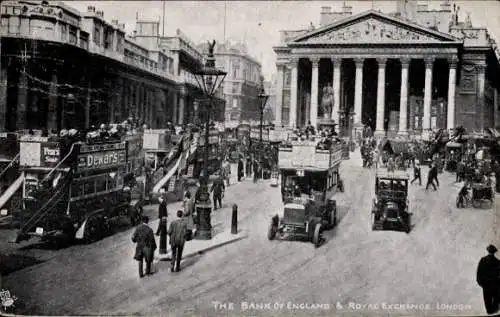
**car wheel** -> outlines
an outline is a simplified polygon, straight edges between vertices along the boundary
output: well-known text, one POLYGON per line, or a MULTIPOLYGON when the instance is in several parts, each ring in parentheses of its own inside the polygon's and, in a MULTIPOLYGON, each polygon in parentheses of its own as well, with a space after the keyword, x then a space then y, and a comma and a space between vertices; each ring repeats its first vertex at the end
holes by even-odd
POLYGON ((268 239, 273 241, 276 236, 277 229, 276 228, 273 224, 271 224, 268 230, 268 239))
POLYGON ((315 226, 314 230, 313 241, 312 241, 314 245, 316 248, 320 246, 321 242, 321 224, 317 223, 315 226))
POLYGON ((85 226, 83 239, 85 243, 89 244, 98 240, 100 232, 99 224, 98 222, 98 218, 94 216, 93 218, 91 215, 90 219, 89 217, 85 226))
POLYGON ((376 218, 375 212, 372 212, 370 221, 370 225, 372 229, 373 230, 371 231, 376 230, 376 224, 375 226, 376 218))

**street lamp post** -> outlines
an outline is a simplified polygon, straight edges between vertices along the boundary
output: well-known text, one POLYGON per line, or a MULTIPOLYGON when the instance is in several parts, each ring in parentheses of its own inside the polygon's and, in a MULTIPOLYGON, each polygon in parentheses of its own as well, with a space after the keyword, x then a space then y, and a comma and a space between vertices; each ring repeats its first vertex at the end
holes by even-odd
POLYGON ((208 187, 209 176, 208 171, 209 143, 210 113, 212 107, 213 97, 217 90, 225 79, 226 72, 220 70, 215 67, 214 47, 216 42, 213 40, 211 44, 209 41, 208 54, 206 61, 205 66, 194 74, 196 80, 201 89, 208 99, 205 120, 204 151, 203 174, 202 178, 200 180, 200 192, 198 204, 196 207, 199 216, 198 227, 196 233, 196 238, 202 240, 208 240, 212 238, 210 213, 211 215, 211 205, 208 187))
POLYGON ((259 101, 260 101, 259 105, 260 115, 260 124, 259 139, 262 147, 263 140, 262 136, 263 124, 263 116, 267 101, 268 101, 269 95, 268 96, 265 92, 264 86, 262 86, 260 92, 260 93, 258 96, 259 101))

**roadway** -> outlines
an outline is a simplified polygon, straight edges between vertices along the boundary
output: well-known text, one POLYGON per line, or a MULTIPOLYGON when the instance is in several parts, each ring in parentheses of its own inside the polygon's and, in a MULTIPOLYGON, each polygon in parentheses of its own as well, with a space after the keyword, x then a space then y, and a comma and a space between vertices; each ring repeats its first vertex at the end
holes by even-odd
MULTIPOLYGON (((456 209, 454 205, 458 188, 451 174, 440 174, 441 188, 436 192, 414 185, 410 189, 410 204, 414 214, 414 228, 410 234, 387 231, 371 232, 370 213, 375 171, 361 168, 357 152, 352 159, 343 163, 342 171, 346 192, 337 196, 339 222, 337 228, 325 234, 327 242, 316 250, 310 242, 267 241, 267 233, 270 217, 281 207, 279 188, 271 188, 267 180, 256 183, 246 180, 227 189, 224 208, 214 213, 215 230, 229 228, 232 202, 239 205, 239 226, 248 232, 249 238, 183 261, 183 271, 170 274, 168 261, 155 264, 156 274, 140 280, 137 275, 136 264, 132 259, 134 247, 130 240, 131 230, 119 233, 91 245, 80 245, 56 251, 46 262, 4 276, 4 287, 19 298, 18 313, 57 315, 167 314, 171 316, 191 315, 216 316, 241 314, 248 315, 330 315, 340 312, 355 316, 370 311, 378 314, 445 315, 469 315, 484 314, 481 290, 475 282, 476 265, 489 243, 499 244, 497 208, 499 201, 490 209, 456 209), (313 307, 287 306, 293 304, 317 305, 313 307), (406 308, 396 304, 415 305, 406 308)), ((424 186, 427 172, 423 169, 424 186)), ((168 207, 171 214, 177 209, 168 207)))

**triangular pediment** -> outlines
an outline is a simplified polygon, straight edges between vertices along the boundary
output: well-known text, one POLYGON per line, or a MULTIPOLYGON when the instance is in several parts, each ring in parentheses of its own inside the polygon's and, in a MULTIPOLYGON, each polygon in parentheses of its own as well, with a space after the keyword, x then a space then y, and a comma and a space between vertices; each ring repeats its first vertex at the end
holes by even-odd
POLYGON ((375 11, 372 10, 344 19, 325 26, 302 35, 292 40, 289 44, 295 45, 306 44, 377 44, 418 43, 425 43, 454 42, 459 41, 455 37, 397 18, 375 11))

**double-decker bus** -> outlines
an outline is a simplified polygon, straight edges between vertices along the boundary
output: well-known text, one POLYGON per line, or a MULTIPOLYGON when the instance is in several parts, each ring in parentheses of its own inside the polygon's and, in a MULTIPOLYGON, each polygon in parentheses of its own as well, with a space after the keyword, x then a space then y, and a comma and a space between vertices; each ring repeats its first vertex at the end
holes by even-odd
POLYGON ((130 224, 135 225, 142 214, 142 200, 132 200, 131 193, 137 184, 129 163, 135 159, 128 150, 129 142, 123 139, 90 140, 76 137, 41 137, 25 136, 20 139, 20 167, 23 179, 23 207, 12 215, 19 226, 16 243, 34 236, 49 241, 61 240, 72 241, 76 239, 91 242, 110 234, 117 225, 130 224))

